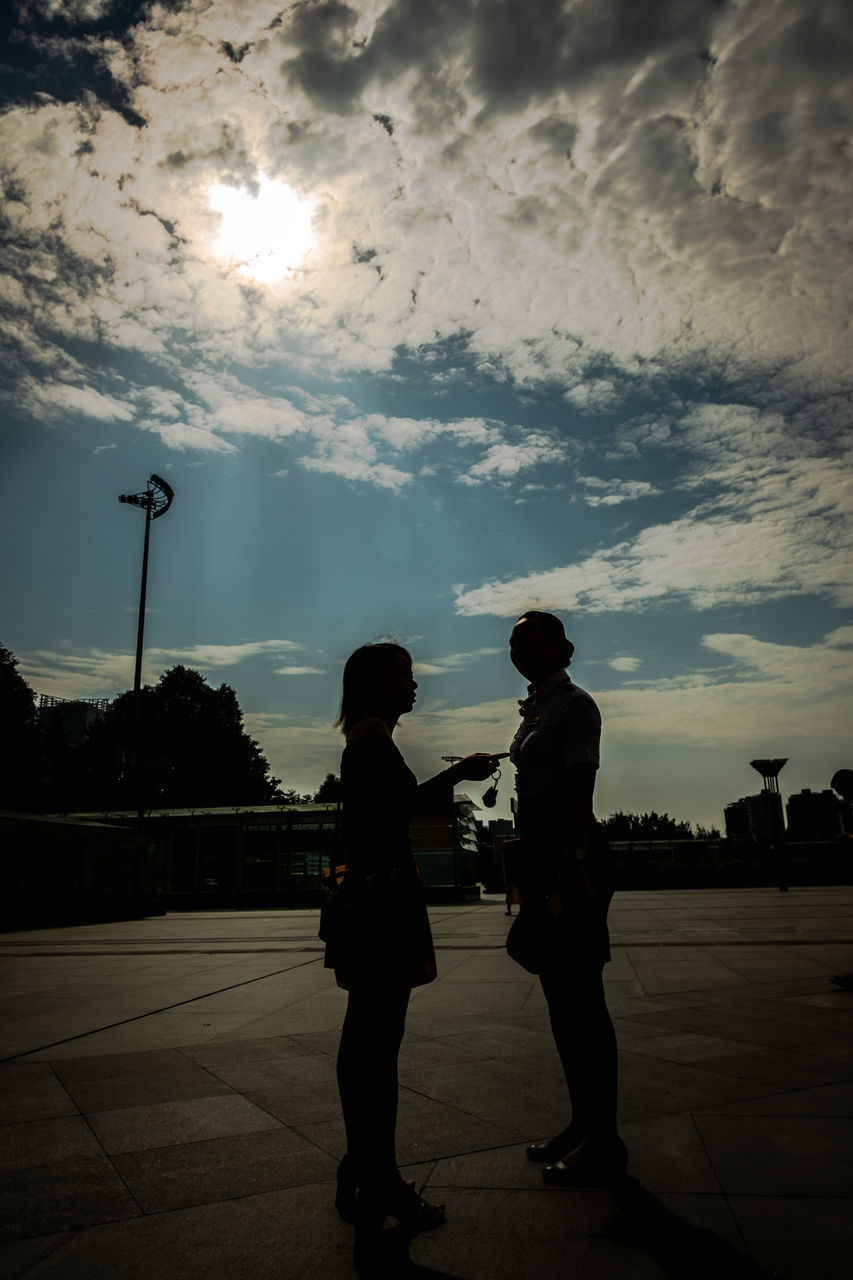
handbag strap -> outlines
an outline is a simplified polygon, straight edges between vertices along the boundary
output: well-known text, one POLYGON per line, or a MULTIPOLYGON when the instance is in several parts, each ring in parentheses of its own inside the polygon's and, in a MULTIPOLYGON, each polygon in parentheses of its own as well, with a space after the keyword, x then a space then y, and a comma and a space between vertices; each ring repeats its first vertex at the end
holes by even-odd
POLYGON ((335 822, 331 852, 330 863, 323 878, 323 886, 328 893, 339 886, 346 872, 349 868, 345 865, 337 865, 338 853, 340 838, 341 800, 336 801, 335 822))

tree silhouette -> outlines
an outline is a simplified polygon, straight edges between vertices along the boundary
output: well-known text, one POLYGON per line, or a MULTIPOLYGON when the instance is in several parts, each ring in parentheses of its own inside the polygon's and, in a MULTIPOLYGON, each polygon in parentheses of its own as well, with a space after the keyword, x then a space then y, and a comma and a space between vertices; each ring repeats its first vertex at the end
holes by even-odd
MULTIPOLYGON (((242 713, 234 690, 225 684, 213 689, 200 673, 179 664, 163 673, 156 685, 141 689, 138 768, 145 778, 146 803, 170 807, 190 807, 265 804, 281 799, 279 780, 270 776, 270 768, 258 744, 244 729, 242 713)), ((134 701, 132 692, 125 692, 115 700, 102 718, 92 726, 87 744, 89 808, 132 807, 137 798, 133 750, 134 732, 134 701)))
POLYGON ((690 821, 679 821, 672 818, 667 814, 659 814, 654 811, 642 814, 626 813, 618 810, 602 823, 610 839, 618 841, 633 841, 687 839, 694 838, 690 821))
POLYGON ((0 706, 3 710, 2 730, 0 734, 0 808, 27 811, 39 807, 43 781, 44 763, 33 690, 17 670, 19 660, 8 650, 0 644, 0 706))
POLYGON ((332 773, 328 773, 313 797, 314 802, 336 802, 342 798, 342 786, 340 777, 332 773))

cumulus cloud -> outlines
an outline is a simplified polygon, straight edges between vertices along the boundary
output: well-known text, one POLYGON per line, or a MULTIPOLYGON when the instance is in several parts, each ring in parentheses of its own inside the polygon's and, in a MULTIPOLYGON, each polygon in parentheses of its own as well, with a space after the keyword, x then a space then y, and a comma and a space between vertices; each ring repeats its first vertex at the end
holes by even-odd
MULTIPOLYGON (((115 697, 133 683, 134 658, 130 652, 112 652, 94 648, 83 650, 68 645, 61 649, 25 651, 18 655, 21 672, 36 692, 72 699, 115 697)), ((274 658, 300 650, 302 646, 287 640, 272 639, 231 645, 201 643, 181 648, 148 647, 144 652, 143 681, 150 683, 156 681, 165 667, 183 663, 209 672, 234 666, 249 659, 268 654, 274 658)))
POLYGON ((504 652, 503 648, 491 647, 484 647, 473 651, 448 655, 439 658, 416 660, 413 668, 416 675, 423 676, 443 675, 448 672, 462 670, 483 657, 496 655, 504 652))
POLYGON ((464 483, 477 484, 489 479, 514 480, 520 473, 544 464, 552 464, 563 460, 566 456, 565 444, 538 432, 525 433, 524 439, 515 443, 505 440, 489 447, 484 455, 462 478, 464 483))
POLYGON ((104 17, 112 6, 113 0, 27 0, 26 4, 20 3, 15 5, 19 18, 26 19, 36 15, 49 21, 60 18, 69 23, 86 23, 96 21, 104 17))
MULTIPOLYGON (((19 283, 9 341, 18 353, 88 339, 157 358, 171 378, 201 366, 215 382, 225 358, 260 367, 285 356, 313 371, 388 369, 401 346, 414 350, 459 334, 477 359, 523 383, 560 382, 571 407, 602 413, 619 404, 624 382, 704 365, 771 402, 782 393, 830 400, 849 387, 847 275, 836 267, 849 257, 850 26, 843 1, 777 0, 758 6, 596 0, 528 5, 463 0, 449 8, 413 0, 281 6, 266 0, 241 10, 224 0, 191 0, 177 11, 154 5, 118 40, 99 27, 86 38, 131 114, 90 93, 45 95, 9 106, 0 121, 10 249, 5 268, 19 283), (215 182, 256 188, 264 171, 313 201, 315 248, 277 290, 251 284, 214 256, 217 216, 207 197, 215 182)), ((227 448, 218 439, 253 430, 280 438, 302 430, 285 397, 242 420, 223 407, 215 424, 141 421, 174 447, 227 448)), ((402 468, 385 458, 341 461, 321 447, 310 465, 396 489, 402 468)), ((474 481, 510 478, 524 465, 520 447, 497 443, 465 473, 474 481)), ((80 0, 63 15, 81 21, 106 14, 99 0, 80 0)), ((43 0, 30 19, 56 17, 54 0, 43 0)), ((56 382, 68 379, 57 354, 56 382)), ((113 401, 107 382, 93 391, 113 401)))
MULTIPOLYGON (((841 607, 853 603, 849 566, 853 547, 853 493, 849 482, 853 451, 845 438, 818 442, 801 437, 781 417, 744 406, 695 406, 661 435, 656 423, 653 437, 685 471, 676 482, 687 491, 701 490, 701 502, 668 522, 649 525, 633 537, 584 556, 577 562, 475 587, 456 586, 456 611, 468 616, 490 613, 510 617, 529 607, 600 612, 642 609, 665 598, 678 599, 699 610, 726 603, 756 603, 814 593, 841 607)), ((634 435, 647 447, 647 435, 642 427, 634 435)))
POLYGON ((148 651, 150 663, 156 665, 168 660, 200 666, 206 668, 216 668, 236 665, 244 660, 266 653, 277 655, 298 650, 302 646, 286 640, 274 639, 233 645, 199 644, 184 649, 152 648, 148 651))
POLYGON ((639 682, 597 695, 605 716, 608 736, 624 746, 659 739, 670 744, 690 744, 770 754, 804 752, 833 743, 843 755, 849 745, 849 726, 853 712, 853 653, 829 643, 829 637, 813 645, 788 645, 765 641, 746 634, 709 634, 702 639, 707 649, 730 660, 712 676, 706 670, 661 680, 639 682))
POLYGON ((642 659, 630 656, 621 656, 609 660, 608 665, 614 670, 620 672, 633 672, 642 666, 642 659))
POLYGON ((616 506, 628 501, 633 501, 642 498, 658 496, 663 492, 651 483, 644 481, 626 481, 616 478, 609 480, 588 476, 578 476, 578 482, 591 491, 584 495, 584 500, 588 506, 616 506))
POLYGON ((826 640, 827 644, 834 646, 853 647, 853 626, 844 626, 836 629, 826 636, 826 640))

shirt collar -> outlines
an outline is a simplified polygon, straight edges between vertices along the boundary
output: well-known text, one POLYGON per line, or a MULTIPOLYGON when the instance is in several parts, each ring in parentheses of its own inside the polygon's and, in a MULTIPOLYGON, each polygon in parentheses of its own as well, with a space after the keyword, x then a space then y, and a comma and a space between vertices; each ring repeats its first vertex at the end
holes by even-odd
POLYGON ((556 688, 565 683, 571 683, 570 678, 565 670, 561 669, 554 673, 539 685, 528 685, 528 692, 531 697, 535 697, 538 701, 546 697, 556 688))

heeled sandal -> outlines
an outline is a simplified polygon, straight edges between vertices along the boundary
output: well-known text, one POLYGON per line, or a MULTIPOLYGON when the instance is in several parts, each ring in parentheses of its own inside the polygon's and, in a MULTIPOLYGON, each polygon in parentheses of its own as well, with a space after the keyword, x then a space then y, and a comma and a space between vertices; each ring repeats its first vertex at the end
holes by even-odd
POLYGON ((434 1204, 427 1201, 417 1192, 415 1181, 404 1181, 401 1177, 392 1187, 385 1203, 386 1212, 396 1219, 407 1232, 415 1234, 433 1229, 447 1222, 444 1204, 434 1204))
MULTIPOLYGON (((381 1196, 381 1204, 386 1213, 397 1220, 407 1232, 415 1234, 432 1229, 446 1222, 445 1206, 428 1202, 417 1193, 415 1183, 399 1178, 391 1184, 387 1195, 381 1196)), ((343 1221, 351 1225, 355 1224, 358 1216, 358 1186, 354 1166, 349 1156, 345 1155, 339 1164, 336 1176, 335 1208, 343 1221)))

